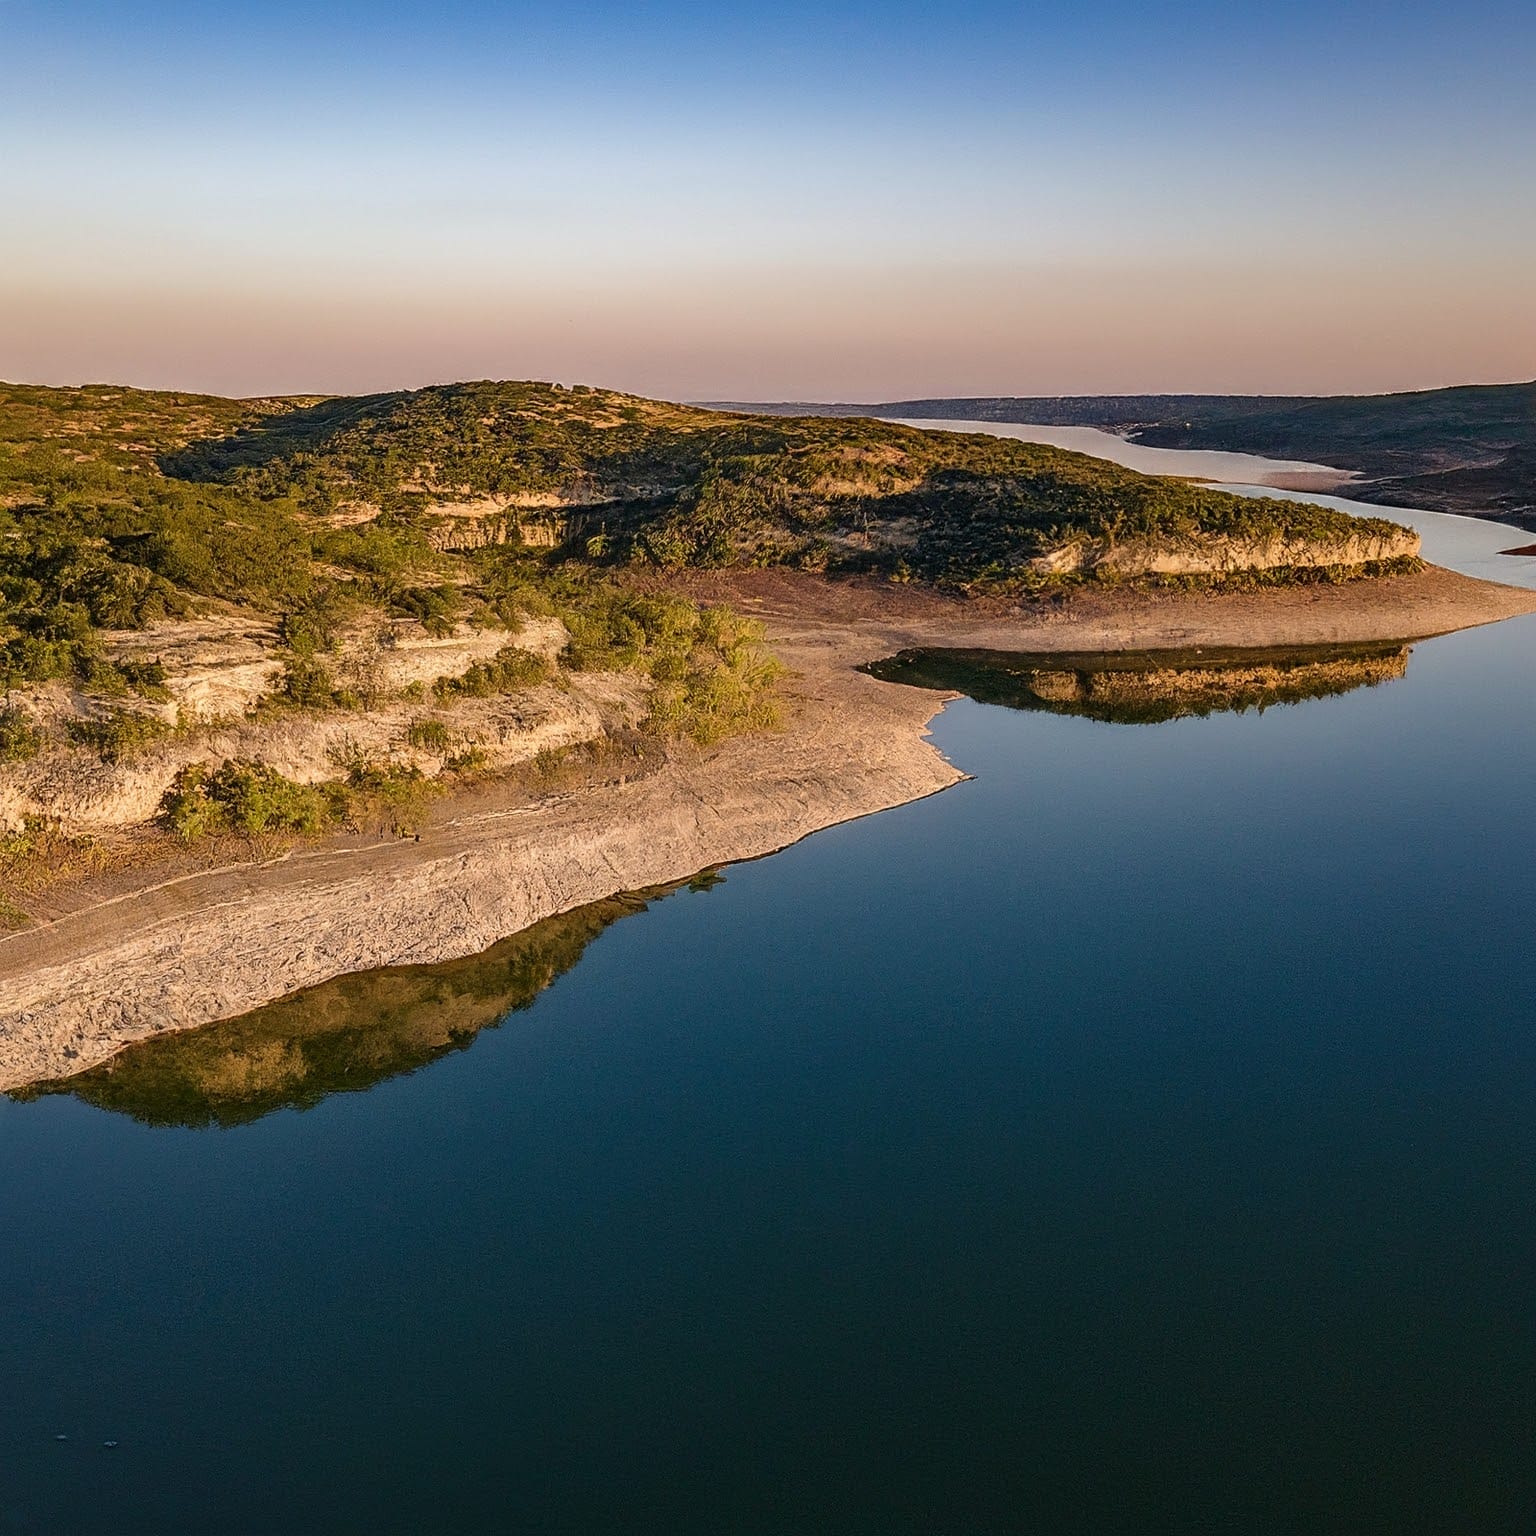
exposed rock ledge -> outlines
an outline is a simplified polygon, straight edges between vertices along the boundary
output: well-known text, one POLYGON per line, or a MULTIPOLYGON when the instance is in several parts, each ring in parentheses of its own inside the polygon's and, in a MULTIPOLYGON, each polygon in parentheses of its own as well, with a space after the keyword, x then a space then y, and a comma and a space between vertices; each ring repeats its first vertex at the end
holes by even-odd
POLYGON ((136 1038, 229 1017, 342 972, 467 956, 539 919, 613 893, 683 879, 703 867, 771 852, 821 828, 934 793, 963 776, 927 740, 926 727, 944 696, 875 681, 852 668, 905 647, 941 644, 1033 650, 1407 640, 1536 609, 1536 594, 1431 571, 1369 583, 1220 596, 1096 597, 1023 615, 884 586, 832 585, 772 572, 700 580, 700 595, 726 596, 764 619, 777 649, 798 672, 794 715, 783 733, 734 741, 708 754, 683 754, 652 777, 527 806, 478 803, 425 829, 420 843, 394 841, 357 849, 322 845, 265 865, 218 869, 86 906, 52 923, 0 940, 0 1088, 63 1076, 99 1063, 136 1038))
POLYGON ((1152 541, 1135 539, 1113 544, 1087 539, 1073 540, 1029 563, 1046 574, 1111 573, 1127 579, 1150 575, 1228 575, 1288 568, 1301 569, 1328 567, 1359 570, 1375 563, 1418 557, 1422 537, 1411 529, 1393 526, 1389 531, 1336 536, 1241 538, 1228 536, 1172 537, 1152 541))

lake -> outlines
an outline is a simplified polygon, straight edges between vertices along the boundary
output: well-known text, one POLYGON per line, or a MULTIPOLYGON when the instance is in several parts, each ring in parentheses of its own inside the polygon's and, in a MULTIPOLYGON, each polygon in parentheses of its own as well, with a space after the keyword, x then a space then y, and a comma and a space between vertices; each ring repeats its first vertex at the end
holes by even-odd
POLYGON ((1257 482, 1267 475, 1336 477, 1340 482, 1349 480, 1350 473, 1307 461, 1285 461, 1244 453, 1214 450, 1170 449, 1147 446, 1095 427, 1055 426, 941 418, 894 418, 902 424, 927 430, 987 434, 1062 448, 1106 459, 1141 473, 1202 479, 1224 484, 1257 482))
POLYGON ((1536 1502, 1536 1031, 1524 967, 1536 877, 1524 812, 1536 750, 1536 615, 1415 645, 1342 656, 1163 658, 1108 677, 1095 659, 988 665, 935 723, 937 744, 974 778, 935 798, 824 832, 783 853, 651 898, 600 904, 455 966, 354 978, 246 1020, 148 1047, 65 1093, 0 1105, 0 1532, 703 1532, 1526 1531, 1536 1502))

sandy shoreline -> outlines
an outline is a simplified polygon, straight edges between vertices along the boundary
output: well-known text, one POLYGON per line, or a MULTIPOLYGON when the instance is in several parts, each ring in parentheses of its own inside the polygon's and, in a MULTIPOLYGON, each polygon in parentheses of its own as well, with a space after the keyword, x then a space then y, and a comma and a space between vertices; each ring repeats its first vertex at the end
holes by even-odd
POLYGON ((1066 603, 1046 603, 1022 612, 1002 604, 962 603, 880 583, 829 583, 776 571, 713 574, 688 583, 698 597, 726 599, 763 620, 774 648, 795 672, 791 714, 782 732, 730 741, 705 753, 679 752, 654 774, 528 804, 497 805, 494 795, 444 807, 415 840, 348 846, 322 843, 268 863, 215 869, 97 899, 83 890, 72 912, 0 940, 0 1089, 66 1075, 98 1064, 132 1041, 233 1016, 344 972, 465 957, 543 918, 610 895, 687 878, 701 868, 770 853, 820 829, 937 792, 964 776, 933 747, 926 730, 947 696, 876 681, 855 668, 907 647, 934 645, 1040 651, 1314 644, 1417 639, 1536 610, 1536 594, 1433 569, 1380 581, 1244 593, 1149 596, 1085 590, 1066 603))

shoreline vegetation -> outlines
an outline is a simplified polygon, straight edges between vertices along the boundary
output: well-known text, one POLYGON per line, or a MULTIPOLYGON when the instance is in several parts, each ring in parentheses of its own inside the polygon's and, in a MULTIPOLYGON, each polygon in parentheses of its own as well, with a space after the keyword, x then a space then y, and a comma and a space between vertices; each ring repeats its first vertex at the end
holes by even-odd
POLYGON ((961 777, 924 739, 941 696, 879 682, 855 669, 916 647, 1052 652, 1189 646, 1401 642, 1536 607, 1536 596, 1421 567, 1415 535, 1386 521, 1149 478, 1060 449, 869 422, 753 420, 589 390, 487 383, 352 400, 233 401, 123 390, 0 388, 0 921, 0 1088, 68 1076, 149 1035, 233 1017, 342 973, 470 956, 544 918, 778 849, 817 829, 937 791, 961 777))
POLYGON ((771 571, 695 573, 684 589, 698 603, 727 601, 762 624, 767 642, 788 670, 781 728, 732 736, 705 748, 680 743, 639 774, 602 773, 537 798, 491 781, 436 803, 414 837, 339 835, 145 881, 132 869, 61 892, 53 920, 0 938, 0 1089, 64 1078, 104 1062, 133 1041, 241 1015, 341 974, 470 957, 541 920, 617 895, 685 881, 701 870, 775 851, 819 829, 932 794, 964 776, 930 744, 926 726, 951 694, 881 682, 857 669, 906 650, 957 647, 976 650, 1078 653, 1139 647, 1365 645, 1409 640, 1535 610, 1536 594, 1431 569, 1374 583, 1219 593, 1091 593, 1022 613, 1017 605, 951 598, 924 590, 771 571))

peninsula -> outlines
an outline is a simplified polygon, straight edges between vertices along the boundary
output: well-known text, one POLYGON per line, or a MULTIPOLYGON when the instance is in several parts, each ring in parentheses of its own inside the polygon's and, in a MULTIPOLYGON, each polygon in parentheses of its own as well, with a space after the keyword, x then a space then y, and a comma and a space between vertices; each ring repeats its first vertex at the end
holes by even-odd
POLYGON ((1396 643, 1532 609, 1536 596, 1421 567, 1416 535, 1393 522, 1145 477, 1078 454, 990 437, 935 434, 864 419, 741 417, 584 388, 480 382, 365 398, 235 400, 119 389, 0 387, 0 825, 0 1087, 69 1075, 152 1033, 228 1018, 346 971, 465 957, 552 914, 782 847, 812 830, 941 789, 960 776, 924 739, 943 693, 874 680, 857 668, 913 647, 1049 652, 1233 646, 1396 643))

